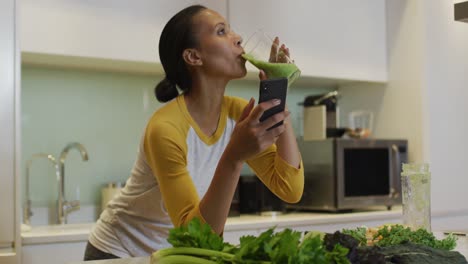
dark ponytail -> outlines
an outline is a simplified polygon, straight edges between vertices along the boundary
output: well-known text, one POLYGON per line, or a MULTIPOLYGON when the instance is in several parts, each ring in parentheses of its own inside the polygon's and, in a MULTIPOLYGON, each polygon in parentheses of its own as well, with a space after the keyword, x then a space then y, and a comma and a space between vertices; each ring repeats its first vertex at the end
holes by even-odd
POLYGON ((193 24, 192 20, 195 15, 207 8, 200 5, 193 5, 182 10, 172 17, 165 26, 161 34, 159 42, 159 52, 160 60, 166 74, 166 77, 155 87, 155 94, 158 101, 163 102, 167 102, 175 98, 179 94, 176 85, 184 92, 188 92, 192 85, 192 80, 182 55, 183 51, 188 48, 192 48, 197 46, 197 40, 195 36, 194 30, 192 30, 193 24))
POLYGON ((170 81, 166 78, 163 79, 163 80, 158 83, 155 89, 155 93, 156 97, 159 102, 167 102, 173 99, 178 96, 178 91, 175 84, 170 81))

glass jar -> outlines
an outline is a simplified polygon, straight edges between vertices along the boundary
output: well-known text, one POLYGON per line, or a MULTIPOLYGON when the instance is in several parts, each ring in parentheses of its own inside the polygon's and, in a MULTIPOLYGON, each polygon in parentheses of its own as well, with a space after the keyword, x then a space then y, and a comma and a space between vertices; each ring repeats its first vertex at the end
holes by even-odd
POLYGON ((431 231, 431 217, 430 202, 431 198, 430 193, 431 189, 430 184, 430 178, 429 165, 425 163, 419 164, 415 163, 405 164, 404 162, 401 175, 402 191, 403 215, 403 224, 414 230, 421 228, 431 231))

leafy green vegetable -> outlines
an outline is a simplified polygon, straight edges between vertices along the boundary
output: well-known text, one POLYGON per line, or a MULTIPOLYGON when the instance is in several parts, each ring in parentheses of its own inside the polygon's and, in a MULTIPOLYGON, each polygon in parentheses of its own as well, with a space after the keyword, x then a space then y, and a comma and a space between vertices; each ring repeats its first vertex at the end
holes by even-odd
POLYGON ((345 264, 350 264, 350 262, 347 256, 349 249, 340 245, 341 244, 335 244, 335 245, 332 251, 327 251, 326 253, 326 257, 328 261, 328 263, 345 264))
POLYGON ((353 236, 336 231, 335 233, 331 234, 326 234, 324 238, 323 243, 327 252, 327 256, 331 263, 350 263, 350 260, 356 260, 356 250, 359 245, 359 241, 354 238, 353 236))
POLYGON ((229 250, 235 247, 222 241, 224 239, 212 231, 211 227, 207 224, 202 224, 198 218, 195 218, 189 222, 187 226, 182 226, 175 228, 171 229, 169 232, 168 242, 172 244, 175 247, 190 247, 208 249, 229 252, 229 250))
POLYGON ((303 240, 296 254, 292 255, 288 263, 289 264, 306 264, 310 263, 319 264, 329 264, 326 255, 326 251, 321 239, 320 236, 314 235, 316 236, 311 236, 303 240))
POLYGON ((298 250, 299 242, 300 244, 301 233, 296 231, 292 231, 291 229, 284 229, 286 230, 274 234, 270 241, 265 245, 265 250, 268 255, 270 259, 273 263, 287 263, 290 256, 294 254, 298 250))
POLYGON ((267 252, 265 250, 265 245, 271 240, 273 233, 274 228, 271 228, 266 231, 262 233, 257 237, 253 236, 244 236, 240 238, 240 249, 235 255, 236 260, 241 261, 248 259, 251 260, 265 260, 265 261, 269 259, 267 252))
POLYGON ((320 239, 323 240, 326 234, 325 232, 317 231, 308 231, 304 233, 303 241, 304 241, 315 236, 319 236, 320 239))
POLYGON ((450 236, 442 240, 437 240, 432 233, 422 229, 413 232, 408 228, 398 225, 383 228, 376 232, 375 237, 383 238, 374 247, 360 246, 366 244, 366 228, 362 227, 354 230, 345 230, 331 234, 327 234, 320 232, 309 232, 301 239, 301 233, 288 229, 274 233, 274 227, 269 229, 257 236, 244 236, 240 238, 240 245, 233 245, 224 242, 223 238, 214 233, 209 225, 203 223, 198 219, 193 219, 188 225, 170 229, 168 241, 175 247, 159 250, 151 255, 151 263, 173 264, 177 263, 212 264, 244 263, 249 264, 341 264, 358 263, 362 264, 411 263, 467 263, 465 259, 460 253, 446 250, 455 248, 455 238, 450 236))
POLYGON ((377 233, 374 238, 381 236, 381 240, 375 244, 382 247, 401 244, 407 242, 411 242, 417 244, 425 245, 437 249, 453 250, 456 246, 456 238, 452 235, 450 235, 444 239, 440 240, 436 239, 434 235, 430 232, 422 228, 415 231, 412 231, 409 227, 405 227, 401 225, 394 225, 390 226, 386 226, 383 228, 379 229, 377 233))
MULTIPOLYGON (((199 259, 196 261, 208 260, 213 261, 217 261, 218 263, 231 262, 233 258, 232 254, 222 252, 214 250, 205 249, 189 247, 169 248, 161 249, 155 252, 152 256, 153 260, 159 264, 162 260, 166 260, 170 257, 173 262, 166 262, 169 263, 193 263, 191 262, 179 262, 184 258, 176 258, 174 257, 189 256, 194 260, 199 259)), ((212 263, 210 262, 193 262, 196 263, 212 263)))
POLYGON ((359 227, 355 229, 343 229, 342 232, 344 234, 350 235, 351 236, 358 240, 360 245, 367 245, 367 241, 366 234, 367 228, 365 227, 359 227))
POLYGON ((369 264, 388 264, 392 263, 405 264, 467 264, 465 257, 458 252, 432 248, 427 246, 409 242, 406 243, 384 247, 368 246, 363 246, 358 248, 359 261, 352 263, 369 264))

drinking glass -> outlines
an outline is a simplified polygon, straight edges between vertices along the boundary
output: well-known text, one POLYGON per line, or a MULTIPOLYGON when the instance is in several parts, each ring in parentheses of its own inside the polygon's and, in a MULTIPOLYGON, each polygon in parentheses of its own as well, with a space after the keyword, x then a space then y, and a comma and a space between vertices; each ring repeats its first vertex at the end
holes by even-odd
POLYGON ((373 114, 371 111, 361 110, 356 110, 358 111, 353 111, 348 114, 349 127, 353 132, 356 137, 361 138, 366 138, 370 136, 372 131, 373 123, 373 114))
POLYGON ((410 164, 403 163, 403 170, 401 174, 402 193, 403 213, 403 224, 409 227, 413 230, 423 228, 430 232, 431 230, 430 185, 430 178, 429 165, 425 163, 420 164, 416 163, 408 163, 410 164))
POLYGON ((262 30, 257 30, 246 40, 243 46, 245 53, 243 57, 257 68, 264 71, 268 78, 288 78, 288 87, 299 77, 301 72, 292 59, 283 52, 279 50, 278 44, 274 42, 274 39, 272 38, 262 30), (278 52, 271 52, 276 51, 278 52))

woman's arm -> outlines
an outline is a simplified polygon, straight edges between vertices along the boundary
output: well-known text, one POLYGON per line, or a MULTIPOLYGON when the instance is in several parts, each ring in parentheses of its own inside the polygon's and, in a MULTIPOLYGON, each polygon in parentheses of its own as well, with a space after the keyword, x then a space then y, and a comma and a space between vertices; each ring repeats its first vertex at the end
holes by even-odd
MULTIPOLYGON (((268 131, 266 130, 278 122, 275 118, 260 123, 259 120, 264 111, 278 104, 278 102, 270 101, 259 104, 254 110, 255 100, 251 99, 238 120, 231 137, 231 139, 220 160, 211 183, 205 195, 200 202, 200 211, 206 221, 218 234, 222 233, 229 211, 232 200, 239 178, 243 163, 247 160, 264 151, 268 148, 272 146, 276 139, 284 130, 284 125, 268 131)), ((284 112, 276 117, 284 120, 284 112)))
POLYGON ((298 147, 295 135, 289 117, 284 121, 285 130, 278 138, 276 142, 277 150, 279 156, 288 163, 295 168, 299 168, 301 161, 301 156, 298 147))
POLYGON ((199 205, 201 214, 205 220, 217 234, 221 234, 223 231, 230 207, 239 178, 243 163, 230 158, 229 151, 225 151, 220 160, 216 169, 214 176, 208 189, 204 196, 201 200, 199 205))

